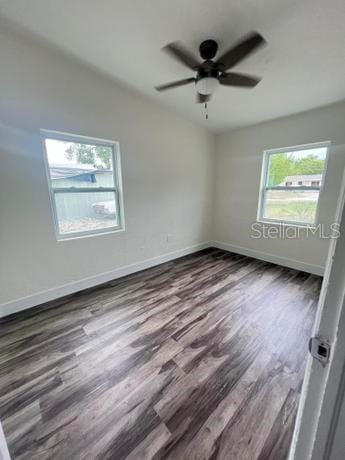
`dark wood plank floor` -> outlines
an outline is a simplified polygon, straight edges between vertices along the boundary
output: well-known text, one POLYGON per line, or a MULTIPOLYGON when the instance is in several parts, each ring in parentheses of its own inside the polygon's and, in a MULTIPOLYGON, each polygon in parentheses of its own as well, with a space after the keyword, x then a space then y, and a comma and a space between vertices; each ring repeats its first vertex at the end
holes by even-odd
POLYGON ((321 278, 235 254, 209 249, 110 283, 101 287, 43 305, 2 320, 0 326, 0 416, 13 459, 198 459, 283 460, 287 456, 296 413, 307 351, 307 340, 311 333, 321 282, 321 278))

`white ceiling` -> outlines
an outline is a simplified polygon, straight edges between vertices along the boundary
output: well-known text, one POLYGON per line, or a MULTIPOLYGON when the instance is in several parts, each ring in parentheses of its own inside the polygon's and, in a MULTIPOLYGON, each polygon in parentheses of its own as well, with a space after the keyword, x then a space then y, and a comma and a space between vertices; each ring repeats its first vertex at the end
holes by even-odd
POLYGON ((157 101, 162 103, 218 132, 306 110, 344 99, 345 95, 345 0, 95 0, 0 0, 0 15, 46 41, 157 101), (262 76, 264 80, 253 90, 220 87, 209 106, 209 121, 204 120, 203 106, 195 103, 195 90, 193 85, 161 93, 154 91, 155 85, 190 76, 192 73, 160 51, 167 43, 178 40, 196 52, 201 41, 210 38, 217 40, 222 51, 243 35, 254 29, 266 38, 269 45, 237 66, 236 70, 262 76))

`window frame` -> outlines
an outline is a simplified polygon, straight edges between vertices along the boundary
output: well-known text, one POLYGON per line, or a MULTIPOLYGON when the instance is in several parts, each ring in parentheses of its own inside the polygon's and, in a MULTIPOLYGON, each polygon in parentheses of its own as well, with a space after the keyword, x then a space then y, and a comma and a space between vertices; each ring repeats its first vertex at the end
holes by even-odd
POLYGON ((319 208, 320 198, 324 188, 324 184, 328 163, 331 141, 320 142, 284 147, 269 149, 264 150, 263 154, 260 183, 258 207, 257 210, 257 221, 263 223, 283 225, 289 225, 301 227, 316 227, 319 219, 319 208), (326 153, 324 167, 322 174, 321 184, 318 186, 275 186, 269 187, 266 185, 268 176, 268 169, 271 155, 282 153, 287 153, 304 150, 312 150, 319 148, 326 148, 326 153), (319 194, 316 208, 314 221, 312 223, 289 220, 272 219, 264 217, 264 213, 265 199, 267 190, 287 190, 291 191, 295 190, 299 191, 303 190, 310 191, 317 190, 319 194))
POLYGON ((40 129, 40 133, 49 194, 55 234, 57 241, 63 241, 120 232, 125 231, 125 223, 121 165, 120 150, 119 142, 110 140, 81 135, 77 135, 69 133, 45 129, 40 129), (104 146, 111 147, 112 151, 113 171, 113 175, 114 187, 64 187, 54 188, 51 177, 46 144, 46 139, 58 140, 62 141, 104 146), (61 193, 87 193, 108 192, 113 192, 115 197, 115 206, 118 218, 118 225, 104 228, 72 232, 63 234, 60 232, 58 216, 56 205, 55 195, 61 193))

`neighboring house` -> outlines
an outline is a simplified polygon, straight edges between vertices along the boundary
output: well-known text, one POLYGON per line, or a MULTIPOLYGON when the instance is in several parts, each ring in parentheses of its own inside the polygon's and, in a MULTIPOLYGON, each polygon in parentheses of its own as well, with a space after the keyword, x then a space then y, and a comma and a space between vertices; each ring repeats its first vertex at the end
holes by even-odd
POLYGON ((50 173, 53 185, 53 187, 69 187, 73 186, 78 187, 86 187, 103 186, 105 187, 112 186, 112 171, 108 169, 99 169, 87 164, 50 164, 50 173))
POLYGON ((114 197, 112 192, 92 192, 92 188, 99 187, 113 187, 113 174, 111 170, 107 169, 99 169, 87 164, 51 164, 49 169, 52 181, 53 188, 68 188, 72 187, 81 188, 90 188, 90 192, 80 193, 76 192, 71 195, 68 191, 68 196, 64 193, 59 194, 57 205, 60 219, 71 220, 87 218, 104 217, 113 217, 115 214, 115 204, 114 197))
POLYGON ((298 186, 312 186, 316 187, 321 185, 322 178, 322 174, 311 174, 307 175, 302 175, 286 176, 284 179, 279 185, 288 187, 289 186, 293 187, 298 186))

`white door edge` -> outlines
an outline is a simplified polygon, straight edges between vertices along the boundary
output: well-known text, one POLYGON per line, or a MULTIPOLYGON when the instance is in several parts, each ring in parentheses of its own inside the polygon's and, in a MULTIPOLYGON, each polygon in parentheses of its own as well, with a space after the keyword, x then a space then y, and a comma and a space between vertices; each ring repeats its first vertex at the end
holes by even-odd
POLYGON ((4 433, 2 427, 1 422, 0 425, 0 460, 10 460, 10 457, 8 449, 7 444, 4 433))
POLYGON ((345 173, 344 171, 335 219, 340 225, 341 236, 336 240, 331 240, 327 260, 324 278, 318 306, 313 335, 319 335, 330 341, 332 347, 330 361, 325 368, 316 360, 309 355, 301 395, 289 457, 289 460, 328 460, 325 456, 329 450, 328 440, 330 439, 333 420, 341 382, 342 371, 345 355, 345 347, 341 347, 345 342, 345 327, 339 328, 340 323, 345 324, 345 226, 345 173))

